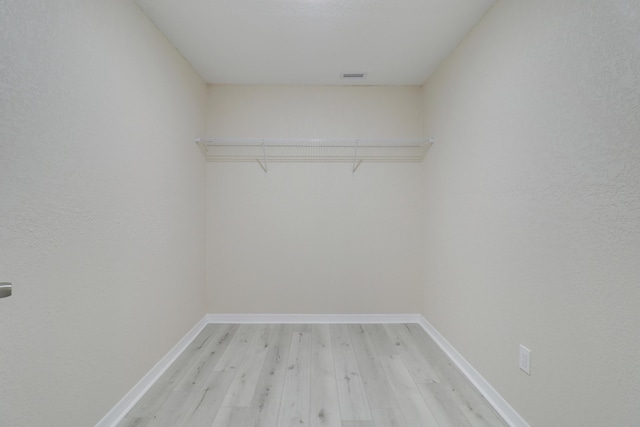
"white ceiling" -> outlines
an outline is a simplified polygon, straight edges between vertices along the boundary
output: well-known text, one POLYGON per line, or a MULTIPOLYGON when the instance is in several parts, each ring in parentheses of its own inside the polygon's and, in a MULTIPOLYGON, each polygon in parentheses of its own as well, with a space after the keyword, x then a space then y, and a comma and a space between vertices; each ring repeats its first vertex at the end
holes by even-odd
POLYGON ((299 84, 322 85, 359 84, 374 85, 418 85, 423 83, 439 63, 448 55, 489 9, 496 0, 170 0, 134 0, 208 83, 221 84, 299 84), (356 82, 340 78, 345 73, 366 72, 366 79, 356 82))

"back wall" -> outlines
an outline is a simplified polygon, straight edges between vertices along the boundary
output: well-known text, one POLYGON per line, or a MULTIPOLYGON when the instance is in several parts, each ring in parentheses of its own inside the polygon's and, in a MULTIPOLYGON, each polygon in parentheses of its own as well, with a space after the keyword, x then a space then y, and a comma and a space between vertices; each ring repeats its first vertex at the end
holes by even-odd
MULTIPOLYGON (((354 175, 349 163, 272 163, 267 174, 255 163, 209 163, 207 168, 208 248, 208 311, 214 313, 412 313, 419 311, 422 298, 419 261, 421 216, 420 165, 411 163, 397 164, 362 164, 354 175)), ((208 137, 279 138, 380 138, 409 139, 422 137, 421 96, 417 87, 210 86, 208 96, 208 137)))

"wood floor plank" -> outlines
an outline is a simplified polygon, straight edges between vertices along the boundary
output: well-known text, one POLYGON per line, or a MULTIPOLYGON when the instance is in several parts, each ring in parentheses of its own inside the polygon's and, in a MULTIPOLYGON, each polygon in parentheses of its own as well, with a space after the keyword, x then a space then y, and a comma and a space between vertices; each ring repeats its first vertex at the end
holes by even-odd
POLYGON ((374 423, 371 421, 345 421, 342 423, 342 427, 375 427, 374 423))
POLYGON ((191 396, 195 403, 188 406, 189 409, 179 421, 177 425, 181 425, 191 427, 210 427, 218 412, 235 372, 231 371, 213 371, 209 377, 206 385, 204 389, 190 392, 191 396))
POLYGON ((223 402, 223 406, 248 407, 252 400, 269 347, 274 328, 274 325, 252 325, 256 331, 243 360, 239 365, 234 378, 231 384, 223 402))
POLYGON ((160 382, 158 381, 150 387, 147 391, 126 416, 134 418, 150 418, 168 398, 172 390, 172 388, 165 382, 160 382))
POLYGON ((332 342, 339 399, 340 411, 342 420, 353 421, 368 421, 372 420, 368 403, 362 382, 356 356, 353 349, 348 329, 346 325, 331 325, 332 342))
POLYGON ((203 330, 176 360, 159 379, 158 383, 167 384, 172 391, 178 382, 182 379, 186 371, 202 357, 203 352, 219 334, 221 330, 230 327, 230 325, 220 324, 208 324, 203 330))
POLYGON ((150 420, 149 418, 131 417, 125 417, 119 424, 118 422, 118 427, 143 427, 147 426, 150 420))
POLYGON ((181 425, 181 421, 192 405, 195 405, 190 392, 186 391, 172 391, 165 402, 161 405, 156 413, 152 417, 146 427, 175 427, 181 425))
POLYGON ((469 422, 474 427, 494 427, 507 425, 502 419, 470 383, 466 378, 461 378, 453 376, 440 383, 442 392, 450 397, 465 416, 469 422))
POLYGON ((434 414, 439 423, 443 427, 471 427, 471 424, 465 415, 460 409, 452 397, 443 390, 446 386, 439 383, 423 383, 417 385, 424 398, 434 414))
POLYGON ((293 329, 293 333, 301 332, 306 333, 311 333, 312 328, 312 324, 294 324, 292 325, 293 329))
POLYGON ((310 334, 306 332, 294 332, 292 336, 284 385, 281 399, 277 427, 289 427, 305 425, 309 425, 311 365, 311 341, 310 334))
POLYGON ((374 409, 372 410, 373 422, 376 427, 410 427, 405 423, 404 418, 401 411, 398 407, 387 407, 389 408, 374 409))
POLYGON ((287 365, 286 367, 292 334, 292 325, 275 325, 274 331, 269 350, 267 354, 256 386, 254 395, 250 404, 245 422, 245 427, 272 427, 276 425, 278 419, 280 399, 282 395, 287 365))
POLYGON ((333 350, 329 325, 313 325, 311 335, 312 340, 311 345, 312 352, 311 357, 311 377, 310 412, 310 427, 342 427, 339 406, 338 390, 336 380, 336 374, 333 355, 333 350))
POLYGON ((403 324, 388 324, 383 327, 396 347, 405 364, 409 370, 416 383, 424 383, 441 382, 437 374, 437 370, 428 359, 424 357, 415 344, 413 339, 403 324))
POLYGON ((234 427, 245 426, 244 422, 246 417, 248 408, 242 407, 234 407, 223 406, 219 410, 217 415, 211 427, 234 427))
POLYGON ((207 381, 217 363, 220 359, 237 331, 240 325, 221 325, 222 327, 218 329, 201 352, 201 356, 184 374, 182 378, 174 387, 174 391, 198 391, 205 387, 207 381))
POLYGON ((419 324, 401 324, 397 325, 410 336, 414 344, 423 355, 426 358, 433 364, 436 369, 439 369, 443 363, 450 364, 450 360, 446 356, 439 347, 422 328, 419 324))
POLYGON ((168 397, 177 382, 179 382, 184 374, 194 362, 200 358, 202 351, 207 345, 221 325, 216 325, 210 324, 205 327, 187 347, 182 353, 167 369, 136 404, 126 416, 133 418, 150 418, 158 409, 168 397))
POLYGON ((396 396, 401 411, 406 424, 409 426, 439 426, 437 420, 421 394, 414 381, 399 355, 394 357, 381 356, 381 362, 396 396))
POLYGON ((439 377, 443 386, 441 390, 450 395, 474 427, 503 426, 507 425, 462 373, 454 366, 452 362, 420 326, 416 324, 405 324, 404 326, 411 334, 417 347, 438 371, 439 377))
POLYGON ((395 346, 381 324, 363 324, 362 327, 364 330, 370 341, 373 345, 377 355, 380 357, 393 357, 398 355, 399 353, 395 346))
POLYGON ((229 343, 227 348, 221 356, 214 368, 215 371, 236 370, 244 358, 251 341, 257 329, 254 325, 240 325, 238 330, 229 343))
POLYGON ((350 336, 368 403, 370 409, 397 407, 397 403, 396 398, 389 384, 383 367, 378 359, 378 356, 370 339, 363 327, 363 325, 347 325, 350 336))

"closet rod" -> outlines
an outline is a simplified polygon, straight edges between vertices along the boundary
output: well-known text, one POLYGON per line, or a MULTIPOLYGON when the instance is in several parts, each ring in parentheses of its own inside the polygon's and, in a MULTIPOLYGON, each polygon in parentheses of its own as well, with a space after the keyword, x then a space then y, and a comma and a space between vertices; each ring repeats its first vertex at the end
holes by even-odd
POLYGON ((336 144, 341 147, 344 146, 354 146, 358 144, 366 146, 399 147, 405 146, 412 147, 420 146, 424 144, 433 144, 434 138, 416 139, 375 139, 323 138, 197 138, 194 142, 206 144, 215 145, 243 146, 241 145, 253 146, 265 144, 266 146, 279 145, 299 145, 303 146, 310 145, 321 145, 336 144))

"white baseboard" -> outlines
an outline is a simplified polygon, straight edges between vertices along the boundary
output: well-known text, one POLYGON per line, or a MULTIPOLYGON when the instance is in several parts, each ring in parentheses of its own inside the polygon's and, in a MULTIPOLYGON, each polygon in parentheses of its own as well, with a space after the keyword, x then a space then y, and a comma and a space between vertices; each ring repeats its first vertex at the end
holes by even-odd
POLYGON ((473 367, 424 317, 420 316, 419 324, 427 333, 439 346, 449 358, 485 398, 488 402, 502 417, 510 427, 531 427, 508 403, 493 387, 490 383, 481 376, 473 367))
POLYGON ((301 324, 360 323, 415 323, 419 324, 502 417, 512 427, 531 427, 473 367, 424 317, 418 314, 239 314, 207 314, 126 394, 95 427, 115 427, 139 400, 202 330, 208 323, 259 324, 288 324, 297 323, 301 324))
POLYGON ((160 361, 111 409, 96 425, 96 427, 115 427, 168 368, 204 328, 209 323, 206 314, 160 361))
POLYGON ((321 324, 340 323, 344 324, 373 323, 419 323, 420 314, 209 314, 207 317, 209 323, 255 324, 321 324))

